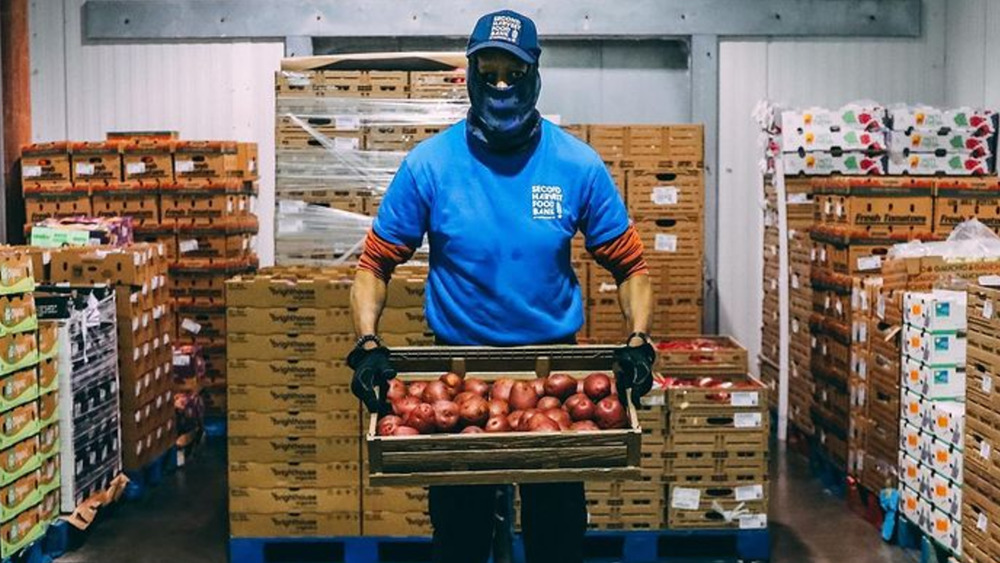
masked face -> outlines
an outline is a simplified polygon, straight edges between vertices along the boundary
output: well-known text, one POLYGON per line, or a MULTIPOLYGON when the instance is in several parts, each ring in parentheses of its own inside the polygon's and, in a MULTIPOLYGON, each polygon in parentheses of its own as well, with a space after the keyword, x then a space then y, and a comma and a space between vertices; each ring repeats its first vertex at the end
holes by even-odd
POLYGON ((470 135, 484 143, 489 149, 500 152, 510 152, 524 147, 540 133, 540 116, 536 108, 541 86, 537 66, 532 66, 501 50, 490 49, 480 52, 471 58, 468 76, 468 86, 471 105, 468 122, 470 135))

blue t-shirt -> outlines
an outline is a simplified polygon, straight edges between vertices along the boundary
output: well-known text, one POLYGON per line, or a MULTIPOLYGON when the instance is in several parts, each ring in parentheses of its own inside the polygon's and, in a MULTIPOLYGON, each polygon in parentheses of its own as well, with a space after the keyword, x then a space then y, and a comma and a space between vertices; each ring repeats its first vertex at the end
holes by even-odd
POLYGON ((584 323, 579 283, 571 266, 571 239, 578 230, 583 232, 588 249, 616 239, 630 226, 624 203, 600 157, 589 146, 545 120, 536 149, 517 155, 497 155, 468 144, 464 120, 438 135, 419 144, 404 160, 386 193, 374 223, 374 232, 388 242, 416 248, 427 233, 430 247, 430 267, 426 290, 426 311, 430 327, 441 341, 456 345, 512 346, 557 342, 572 338, 584 323))

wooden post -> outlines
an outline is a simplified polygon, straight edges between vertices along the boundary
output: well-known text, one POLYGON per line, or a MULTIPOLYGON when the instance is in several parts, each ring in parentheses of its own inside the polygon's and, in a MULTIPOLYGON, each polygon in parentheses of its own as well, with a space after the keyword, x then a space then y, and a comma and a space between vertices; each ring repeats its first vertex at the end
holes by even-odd
POLYGON ((0 0, 0 90, 3 108, 2 125, 3 210, 4 231, 7 243, 21 243, 24 239, 25 210, 20 175, 20 152, 22 146, 31 142, 31 123, 28 0, 0 0))

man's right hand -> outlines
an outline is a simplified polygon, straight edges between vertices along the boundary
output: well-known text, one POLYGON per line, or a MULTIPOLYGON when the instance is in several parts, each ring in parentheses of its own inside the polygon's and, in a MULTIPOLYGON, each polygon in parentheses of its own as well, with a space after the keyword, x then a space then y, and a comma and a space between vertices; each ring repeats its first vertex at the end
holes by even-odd
POLYGON ((351 384, 352 393, 365 403, 368 410, 373 413, 379 413, 380 403, 375 389, 386 390, 388 381, 396 377, 397 372, 389 360, 389 349, 383 346, 378 346, 373 348, 356 347, 349 355, 347 359, 348 365, 355 370, 351 384))

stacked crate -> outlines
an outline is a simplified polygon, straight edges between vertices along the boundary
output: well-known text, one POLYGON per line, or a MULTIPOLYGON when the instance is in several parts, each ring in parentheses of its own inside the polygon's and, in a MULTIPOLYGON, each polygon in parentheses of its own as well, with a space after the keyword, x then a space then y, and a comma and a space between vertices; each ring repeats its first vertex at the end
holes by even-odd
POLYGON ((994 177, 987 178, 942 178, 937 181, 935 187, 934 218, 934 233, 941 238, 947 237, 957 225, 967 220, 975 218, 995 232, 1000 233, 1000 180, 994 177))
POLYGON ((280 265, 334 265, 342 255, 355 253, 370 224, 357 219, 375 215, 382 197, 407 152, 422 141, 438 133, 466 116, 467 105, 464 69, 439 71, 371 70, 282 70, 276 74, 276 262, 280 265))
POLYGON ((0 553, 5 559, 44 534, 48 522, 53 519, 51 494, 58 496, 59 483, 57 434, 52 429, 58 418, 56 406, 58 392, 51 378, 51 365, 57 354, 58 346, 51 323, 39 323, 33 292, 35 288, 30 255, 22 250, 8 247, 0 249, 0 265, 4 273, 0 293, 0 306, 3 321, 0 325, 0 372, 4 389, 0 398, 0 419, 3 429, 0 444, 3 455, 0 467, 0 553), (45 395, 41 394, 40 376, 45 376, 45 395), (40 346, 44 346, 44 362, 40 361, 40 346))
MULTIPOLYGON (((780 225, 778 192, 774 184, 774 177, 768 174, 763 181, 763 221, 764 229, 762 254, 763 258, 762 281, 763 298, 762 303, 761 348, 758 360, 759 372, 762 380, 771 391, 769 395, 772 409, 776 411, 779 392, 781 355, 780 344, 780 334, 781 330, 779 286, 781 282, 780 271, 780 225)), ((790 394, 790 405, 794 402, 790 394)), ((809 396, 811 401, 811 390, 809 396)))
POLYGON ((1000 289, 982 286, 970 286, 968 294, 967 411, 964 447, 966 454, 964 468, 964 484, 962 488, 962 531, 964 560, 973 563, 990 563, 1000 559, 1000 491, 995 479, 1000 463, 1000 453, 996 450, 1000 441, 1000 420, 996 385, 1000 380, 1000 318, 997 307, 1000 303, 1000 289))
POLYGON ((890 128, 887 132, 888 147, 887 172, 892 175, 966 175, 985 176, 995 171, 995 156, 998 115, 992 110, 963 108, 943 109, 925 106, 899 106, 888 109, 887 122, 890 128))
MULTIPOLYGON (((370 487, 360 437, 365 433, 367 418, 349 388, 351 373, 344 360, 356 341, 349 304, 353 270, 346 268, 314 270, 277 269, 231 279, 227 284, 229 441, 231 530, 233 537, 362 535, 428 535, 430 531, 426 507, 426 491, 419 489, 386 489, 370 487)), ((432 344, 422 310, 425 271, 406 266, 399 269, 388 287, 387 305, 380 323, 380 333, 390 347, 432 344)))
MULTIPOLYGON (((701 125, 631 126, 573 125, 568 131, 589 143, 603 159, 623 197, 646 250, 645 256, 649 265, 655 299, 652 331, 658 334, 679 335, 700 333, 702 318, 704 251, 704 212, 703 129, 701 125)), ((599 268, 590 268, 588 296, 588 335, 595 339, 618 338, 627 333, 618 303, 616 286, 610 274, 599 268)), ((578 236, 574 241, 574 257, 582 263, 590 260, 583 247, 584 241, 578 236)))
POLYGON ((171 370, 173 322, 166 285, 167 259, 162 245, 136 244, 119 248, 90 247, 41 252, 42 261, 49 259, 45 281, 54 284, 89 285, 105 284, 115 289, 116 298, 119 357, 122 453, 123 465, 126 470, 140 470, 173 447, 175 435, 171 370))
POLYGON ((903 384, 901 428, 900 479, 901 507, 904 515, 955 555, 961 555, 963 465, 966 442, 965 428, 967 296, 965 292, 936 290, 932 292, 909 292, 904 295, 903 362, 903 384))
POLYGON ((885 287, 881 278, 866 278, 858 299, 868 303, 868 354, 852 358, 852 372, 864 375, 867 380, 867 432, 861 477, 861 483, 869 492, 896 487, 898 479, 899 423, 901 390, 901 347, 899 327, 902 323, 902 291, 885 287))

